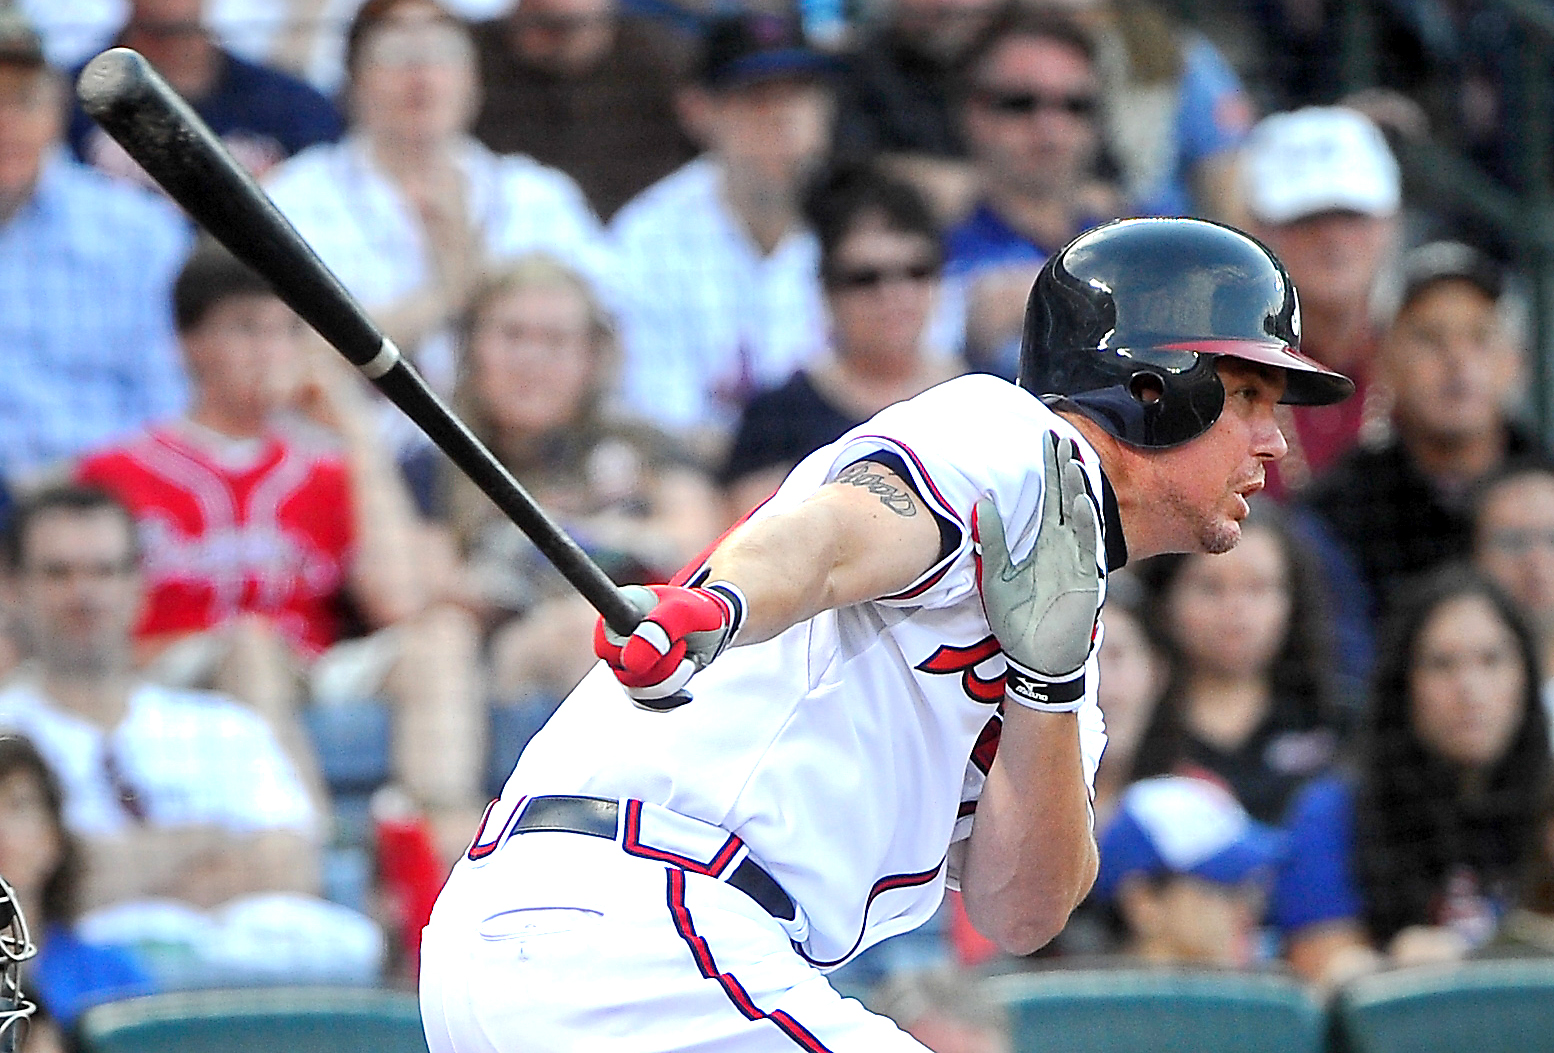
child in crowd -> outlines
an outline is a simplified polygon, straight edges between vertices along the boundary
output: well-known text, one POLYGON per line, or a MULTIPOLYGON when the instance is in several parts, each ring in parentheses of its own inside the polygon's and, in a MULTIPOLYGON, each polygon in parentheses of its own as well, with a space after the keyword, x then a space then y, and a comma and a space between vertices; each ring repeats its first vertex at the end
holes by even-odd
POLYGON ((1134 774, 1195 773, 1224 782, 1253 816, 1263 822, 1278 822, 1293 791, 1333 760, 1338 740, 1333 713, 1328 631, 1318 584, 1312 577, 1311 563, 1272 505, 1258 505, 1244 524, 1241 544, 1224 555, 1166 556, 1143 564, 1139 572, 1150 591, 1151 628, 1170 654, 1170 673, 1162 701, 1140 746, 1134 774))
POLYGON ((1538 695, 1537 649, 1517 610, 1498 588, 1470 571, 1449 566, 1422 580, 1400 598, 1382 638, 1367 726, 1363 729, 1353 773, 1313 782, 1293 803, 1288 821, 1292 850, 1276 885, 1271 917, 1287 938, 1287 957, 1297 973, 1315 982, 1332 984, 1381 965, 1457 960, 1489 940, 1515 892, 1515 884, 1538 836, 1537 807, 1550 767, 1547 728, 1538 695))
POLYGON ((1128 934, 1124 952, 1142 963, 1244 968, 1257 963, 1258 930, 1267 884, 1282 856, 1285 841, 1279 831, 1252 820, 1229 792, 1211 782, 1180 776, 1162 776, 1137 782, 1123 794, 1117 812, 1099 837, 1100 867, 1092 897, 1114 904, 1128 934))

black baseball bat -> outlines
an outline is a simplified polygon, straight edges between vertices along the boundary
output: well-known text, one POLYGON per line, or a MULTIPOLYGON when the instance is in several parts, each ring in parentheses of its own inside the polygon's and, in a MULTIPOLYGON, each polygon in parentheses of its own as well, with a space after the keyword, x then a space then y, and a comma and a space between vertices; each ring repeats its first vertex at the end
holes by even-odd
POLYGON ((345 357, 432 439, 445 453, 513 521, 618 634, 630 634, 642 617, 624 594, 536 502, 419 375, 204 122, 136 50, 115 47, 96 56, 84 67, 75 89, 84 109, 166 192, 223 245, 267 281, 283 301, 345 357))

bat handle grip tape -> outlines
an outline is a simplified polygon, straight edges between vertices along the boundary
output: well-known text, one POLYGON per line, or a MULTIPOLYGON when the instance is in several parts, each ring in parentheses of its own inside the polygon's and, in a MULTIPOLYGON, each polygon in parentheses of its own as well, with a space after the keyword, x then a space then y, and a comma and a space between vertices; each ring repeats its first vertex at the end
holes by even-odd
POLYGON ((397 346, 385 336, 378 351, 372 358, 358 366, 361 373, 370 380, 376 380, 384 376, 404 359, 397 346))

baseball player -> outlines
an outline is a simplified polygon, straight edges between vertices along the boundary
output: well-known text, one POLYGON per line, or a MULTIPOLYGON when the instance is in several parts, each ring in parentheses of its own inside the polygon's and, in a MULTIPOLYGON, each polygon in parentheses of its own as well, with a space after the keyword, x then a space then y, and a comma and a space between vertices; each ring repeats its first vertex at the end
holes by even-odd
POLYGON ((597 629, 598 664, 531 743, 441 895, 422 944, 422 1010, 432 1051, 921 1051, 917 1041, 833 991, 824 974, 880 940, 922 924, 957 884, 973 924, 1011 953, 1031 953, 1059 931, 1097 871, 1089 789, 1105 741, 1094 684, 1106 572, 1129 558, 1167 551, 1221 551, 1232 547, 1267 464, 1286 450, 1274 418, 1275 403, 1330 404, 1353 391, 1349 380, 1299 355, 1296 295, 1280 263, 1254 239, 1203 220, 1122 220, 1081 236, 1048 261, 1029 296, 1019 386, 986 375, 959 377, 888 410, 802 461, 773 496, 675 583, 634 592, 646 619, 628 639, 597 629))

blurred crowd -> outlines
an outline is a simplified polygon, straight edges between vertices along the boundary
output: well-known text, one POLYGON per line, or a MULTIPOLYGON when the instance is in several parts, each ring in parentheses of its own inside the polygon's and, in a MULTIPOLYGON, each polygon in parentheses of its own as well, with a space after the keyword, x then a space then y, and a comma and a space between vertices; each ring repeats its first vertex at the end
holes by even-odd
POLYGON ((1511 27, 1488 0, 1380 4, 1373 90, 1341 94, 1337 5, 1316 0, 913 0, 732 8, 688 0, 19 0, 0 7, 0 475, 7 521, 0 664, 0 872, 15 886, 43 949, 29 984, 61 1037, 89 1004, 134 992, 211 983, 408 980, 428 903, 521 746, 591 663, 592 612, 476 488, 238 261, 198 231, 70 100, 74 72, 110 43, 139 49, 261 180, 278 207, 501 461, 618 583, 664 581, 765 496, 796 462, 888 405, 969 370, 1013 376, 1026 292, 1045 258, 1079 232, 1119 216, 1192 214, 1242 226, 1276 250, 1299 288, 1305 353, 1355 378, 1359 394, 1334 408, 1280 408, 1289 447, 1230 554, 1156 558, 1113 577, 1101 656, 1109 741, 1094 802, 1102 876, 1065 935, 1033 959, 1004 960, 970 930, 953 897, 928 930, 887 941, 839 974, 937 1049, 1006 1049, 999 1021, 969 980, 986 972, 1140 962, 1289 971, 1325 990, 1367 971, 1483 955, 1554 954, 1554 786, 1549 777, 1554 664, 1554 462, 1527 418, 1528 318, 1523 281, 1479 227, 1409 200, 1394 153, 1400 139, 1434 139, 1515 188, 1511 27))

